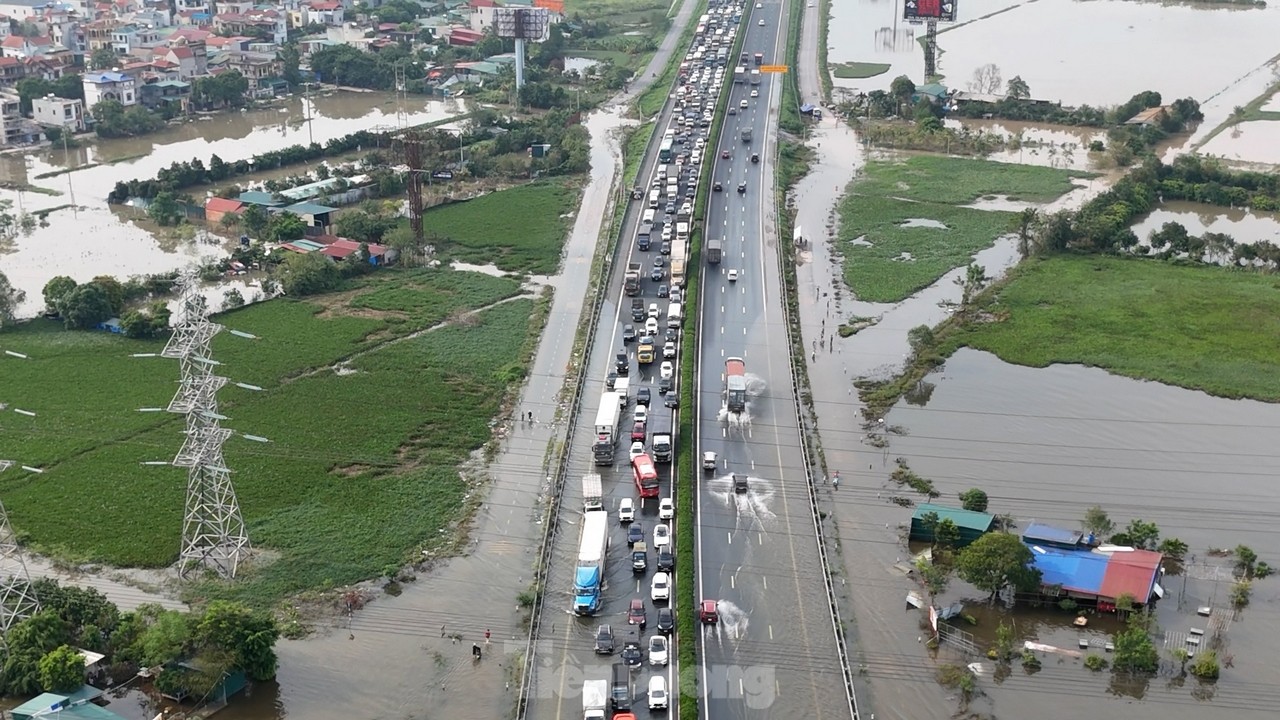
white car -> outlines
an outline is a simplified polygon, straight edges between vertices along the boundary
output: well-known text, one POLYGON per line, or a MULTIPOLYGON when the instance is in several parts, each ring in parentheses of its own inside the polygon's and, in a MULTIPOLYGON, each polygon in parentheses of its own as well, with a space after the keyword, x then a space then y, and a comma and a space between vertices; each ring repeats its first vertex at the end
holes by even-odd
POLYGON ((648 652, 650 665, 661 666, 666 666, 668 663, 668 647, 666 637, 660 634, 656 634, 650 637, 648 648, 648 652))
POLYGON ((636 441, 630 446, 629 457, 633 461, 637 456, 645 454, 646 451, 643 442, 636 441))
POLYGON ((660 315, 659 305, 656 303, 650 303, 648 307, 647 313, 647 317, 652 318, 656 318, 660 315))
POLYGON ((756 2, 756 9, 760 9, 764 6, 761 5, 763 4, 758 2, 757 4, 756 2))
POLYGON ((648 409, 646 405, 637 405, 634 414, 633 422, 646 422, 648 409))
POLYGON ((762 27, 766 24, 764 19, 762 17, 757 24, 762 27))
POLYGON ((651 710, 668 709, 668 698, 666 686, 666 678, 661 674, 651 676, 649 680, 647 695, 649 708, 651 710))
POLYGON ((738 281, 739 273, 737 269, 728 269, 727 272, 727 278, 730 282, 734 282, 738 281))
POLYGON ((739 104, 740 109, 746 109, 749 107, 749 103, 747 99, 742 99, 739 104))
POLYGON ((664 344, 662 354, 664 358, 670 359, 675 357, 677 352, 676 344, 672 341, 669 341, 664 344))
POLYGON ((654 526, 654 546, 656 550, 664 547, 669 547, 671 543, 670 530, 669 525, 660 523, 654 526))
POLYGON ((750 93, 750 97, 753 98, 758 98, 759 96, 758 90, 753 89, 750 93))
POLYGON ((665 361, 661 363, 660 370, 660 379, 669 379, 673 377, 674 371, 674 366, 672 361, 665 361))
POLYGON ((651 599, 656 603, 660 601, 669 601, 670 597, 670 576, 665 572, 658 572, 654 574, 651 583, 651 599))
MULTIPOLYGON (((657 335, 658 331, 658 323, 657 319, 653 317, 649 317, 645 323, 645 334, 652 336, 657 335)), ((736 275, 735 277, 731 279, 736 279, 736 275)))
POLYGON ((673 499, 668 497, 660 499, 659 510, 659 518, 663 520, 669 520, 673 518, 675 510, 673 499))
POLYGON ((619 508, 619 518, 621 523, 629 523, 634 521, 635 510, 632 498, 625 498, 620 501, 619 508))

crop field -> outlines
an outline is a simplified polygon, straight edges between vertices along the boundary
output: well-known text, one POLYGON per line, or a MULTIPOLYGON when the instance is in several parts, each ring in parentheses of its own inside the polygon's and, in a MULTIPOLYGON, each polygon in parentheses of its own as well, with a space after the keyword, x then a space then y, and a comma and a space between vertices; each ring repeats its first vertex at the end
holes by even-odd
MULTIPOLYGON (((347 584, 374 576, 451 535, 440 532, 462 519, 469 490, 457 471, 460 463, 490 439, 490 424, 507 392, 523 379, 523 359, 538 332, 543 303, 520 295, 516 281, 444 269, 379 271, 345 291, 304 301, 278 300, 254 305, 217 317, 223 325, 259 336, 252 341, 222 333, 213 344, 221 375, 266 389, 257 394, 229 385, 219 394, 225 427, 271 439, 269 445, 233 438, 224 449, 253 543, 277 559, 246 568, 242 582, 201 590, 263 603, 304 590, 347 584)), ((165 406, 174 392, 178 371, 176 362, 128 355, 158 351, 163 344, 98 333, 64 331, 58 324, 40 320, 0 333, 0 346, 28 354, 31 360, 6 362, 0 377, 0 399, 38 413, 34 418, 7 413, 3 423, 4 455, 45 469, 40 475, 11 470, 0 477, 0 489, 20 537, 39 551, 71 560, 150 568, 172 564, 178 551, 185 478, 181 470, 139 464, 173 457, 181 442, 182 420, 164 413, 138 413, 137 408, 165 406)))
POLYGON ((557 270, 561 251, 572 223, 572 215, 577 205, 581 189, 577 182, 538 182, 487 194, 472 200, 442 206, 428 210, 423 216, 424 229, 428 236, 441 236, 447 239, 440 248, 441 259, 480 264, 493 264, 503 271, 550 275, 557 270))
POLYGON ((967 264, 975 253, 992 245, 997 238, 1012 231, 1014 213, 963 207, 984 196, 1003 195, 1026 201, 1049 201, 1072 189, 1069 171, 950 157, 916 156, 902 162, 871 162, 839 203, 839 245, 844 258, 844 279, 858 299, 874 302, 898 302, 929 286, 951 270, 967 264))

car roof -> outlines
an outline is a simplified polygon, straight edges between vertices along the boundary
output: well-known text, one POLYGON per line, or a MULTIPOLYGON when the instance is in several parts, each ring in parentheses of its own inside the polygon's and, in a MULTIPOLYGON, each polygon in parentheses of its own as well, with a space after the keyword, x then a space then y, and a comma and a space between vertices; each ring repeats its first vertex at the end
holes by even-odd
POLYGON ((643 600, 639 598, 633 598, 630 602, 630 607, 633 609, 638 607, 643 608, 643 600))

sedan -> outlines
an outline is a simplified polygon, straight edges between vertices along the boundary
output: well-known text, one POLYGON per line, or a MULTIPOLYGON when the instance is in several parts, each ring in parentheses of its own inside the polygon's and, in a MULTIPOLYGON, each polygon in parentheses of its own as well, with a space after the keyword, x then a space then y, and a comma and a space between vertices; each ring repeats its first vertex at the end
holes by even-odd
POLYGON ((674 372, 674 367, 672 361, 664 361, 660 367, 660 378, 664 379, 668 379, 672 377, 674 372))
POLYGON ((712 189, 717 192, 722 191, 723 187, 722 182, 716 181, 713 185, 712 189))
POLYGON ((633 625, 638 625, 640 630, 644 630, 647 624, 647 615, 645 606, 643 600, 639 598, 635 598, 630 601, 628 612, 628 624, 633 625))
POLYGON ((615 651, 615 646, 613 633, 609 625, 605 624, 599 626, 597 632, 595 642, 595 651, 597 654, 610 655, 615 651))
POLYGON ((664 344, 662 352, 663 358, 667 359, 671 359, 675 357, 677 352, 677 348, 675 343, 669 341, 664 344))
POLYGON ((626 324, 623 329, 622 338, 624 342, 634 342, 637 336, 636 331, 634 326, 630 324, 626 324))
POLYGON ((664 406, 668 408, 678 408, 680 404, 679 396, 676 394, 669 394, 665 396, 664 402, 664 406))
POLYGON ((645 536, 642 524, 638 522, 633 522, 628 526, 627 540, 628 546, 633 546, 636 542, 640 542, 644 541, 645 536))
POLYGON ((637 441, 631 444, 629 451, 629 457, 632 461, 637 457, 646 453, 645 447, 643 442, 637 441))
POLYGON ((674 629, 674 612, 672 608, 668 607, 658 609, 656 625, 657 630, 662 633, 668 635, 672 633, 674 629))
POLYGON ((669 573, 674 571, 675 562, 673 553, 671 551, 669 546, 657 549, 657 554, 656 561, 658 570, 669 573))
POLYGON ((621 659, 626 663, 628 667, 637 668, 643 664, 643 651, 639 643, 633 640, 627 640, 621 654, 621 659))
POLYGON ((742 99, 739 104, 740 109, 747 109, 749 105, 749 103, 747 99, 742 99))
POLYGON ((668 298, 670 293, 669 292, 669 286, 665 284, 660 284, 657 291, 657 296, 660 298, 668 298))
POLYGON ((651 637, 648 644, 649 661, 650 665, 663 666, 668 665, 668 649, 666 636, 659 634, 651 637))
POLYGON ((659 518, 663 520, 669 520, 674 517, 675 509, 674 503, 672 498, 668 497, 660 499, 659 508, 659 518))
POLYGON ((724 159, 729 159, 731 154, 730 155, 730 150, 726 149, 721 151, 721 158, 724 159))
POLYGON ((669 215, 676 213, 676 206, 672 201, 666 204, 664 209, 665 213, 669 215))
POLYGON ((737 188, 737 192, 741 194, 745 194, 747 190, 747 183, 744 181, 740 182, 737 188))
POLYGON ((762 27, 766 25, 765 19, 761 18, 758 23, 758 25, 762 27))
POLYGON ((668 574, 664 572, 657 572, 652 579, 651 584, 651 599, 656 603, 660 601, 670 601, 670 578, 668 574))
POLYGON ((731 115, 736 115, 737 113, 737 108, 731 106, 728 110, 728 114, 731 115))
POLYGON ((644 406, 646 407, 651 404, 651 390, 647 387, 641 387, 637 389, 636 400, 636 404, 639 406, 644 406))
POLYGON ((738 281, 739 273, 737 269, 729 269, 727 272, 727 278, 730 282, 734 282, 738 281))
POLYGON ((753 89, 750 93, 750 97, 753 98, 758 98, 759 96, 758 90, 753 89))
POLYGON ((665 272, 664 267, 656 266, 651 270, 650 279, 654 282, 660 282, 665 279, 665 272))
POLYGON ((654 532, 653 543, 655 548, 660 548, 669 547, 671 542, 670 529, 668 525, 660 523, 654 526, 654 532))
POLYGON ((622 498, 619 504, 619 517, 620 523, 624 524, 633 522, 635 516, 634 501, 630 498, 622 498))

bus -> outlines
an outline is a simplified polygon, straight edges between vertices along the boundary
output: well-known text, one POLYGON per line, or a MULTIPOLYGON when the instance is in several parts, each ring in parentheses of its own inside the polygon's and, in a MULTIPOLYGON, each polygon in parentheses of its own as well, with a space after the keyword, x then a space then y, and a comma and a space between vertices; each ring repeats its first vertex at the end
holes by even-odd
POLYGON ((635 457, 632 461, 633 475, 635 484, 641 498, 655 498, 659 496, 659 489, 658 476, 653 462, 649 455, 642 454, 635 457))
POLYGON ((670 138, 664 138, 659 150, 659 159, 661 163, 669 163, 672 159, 673 140, 670 138))

